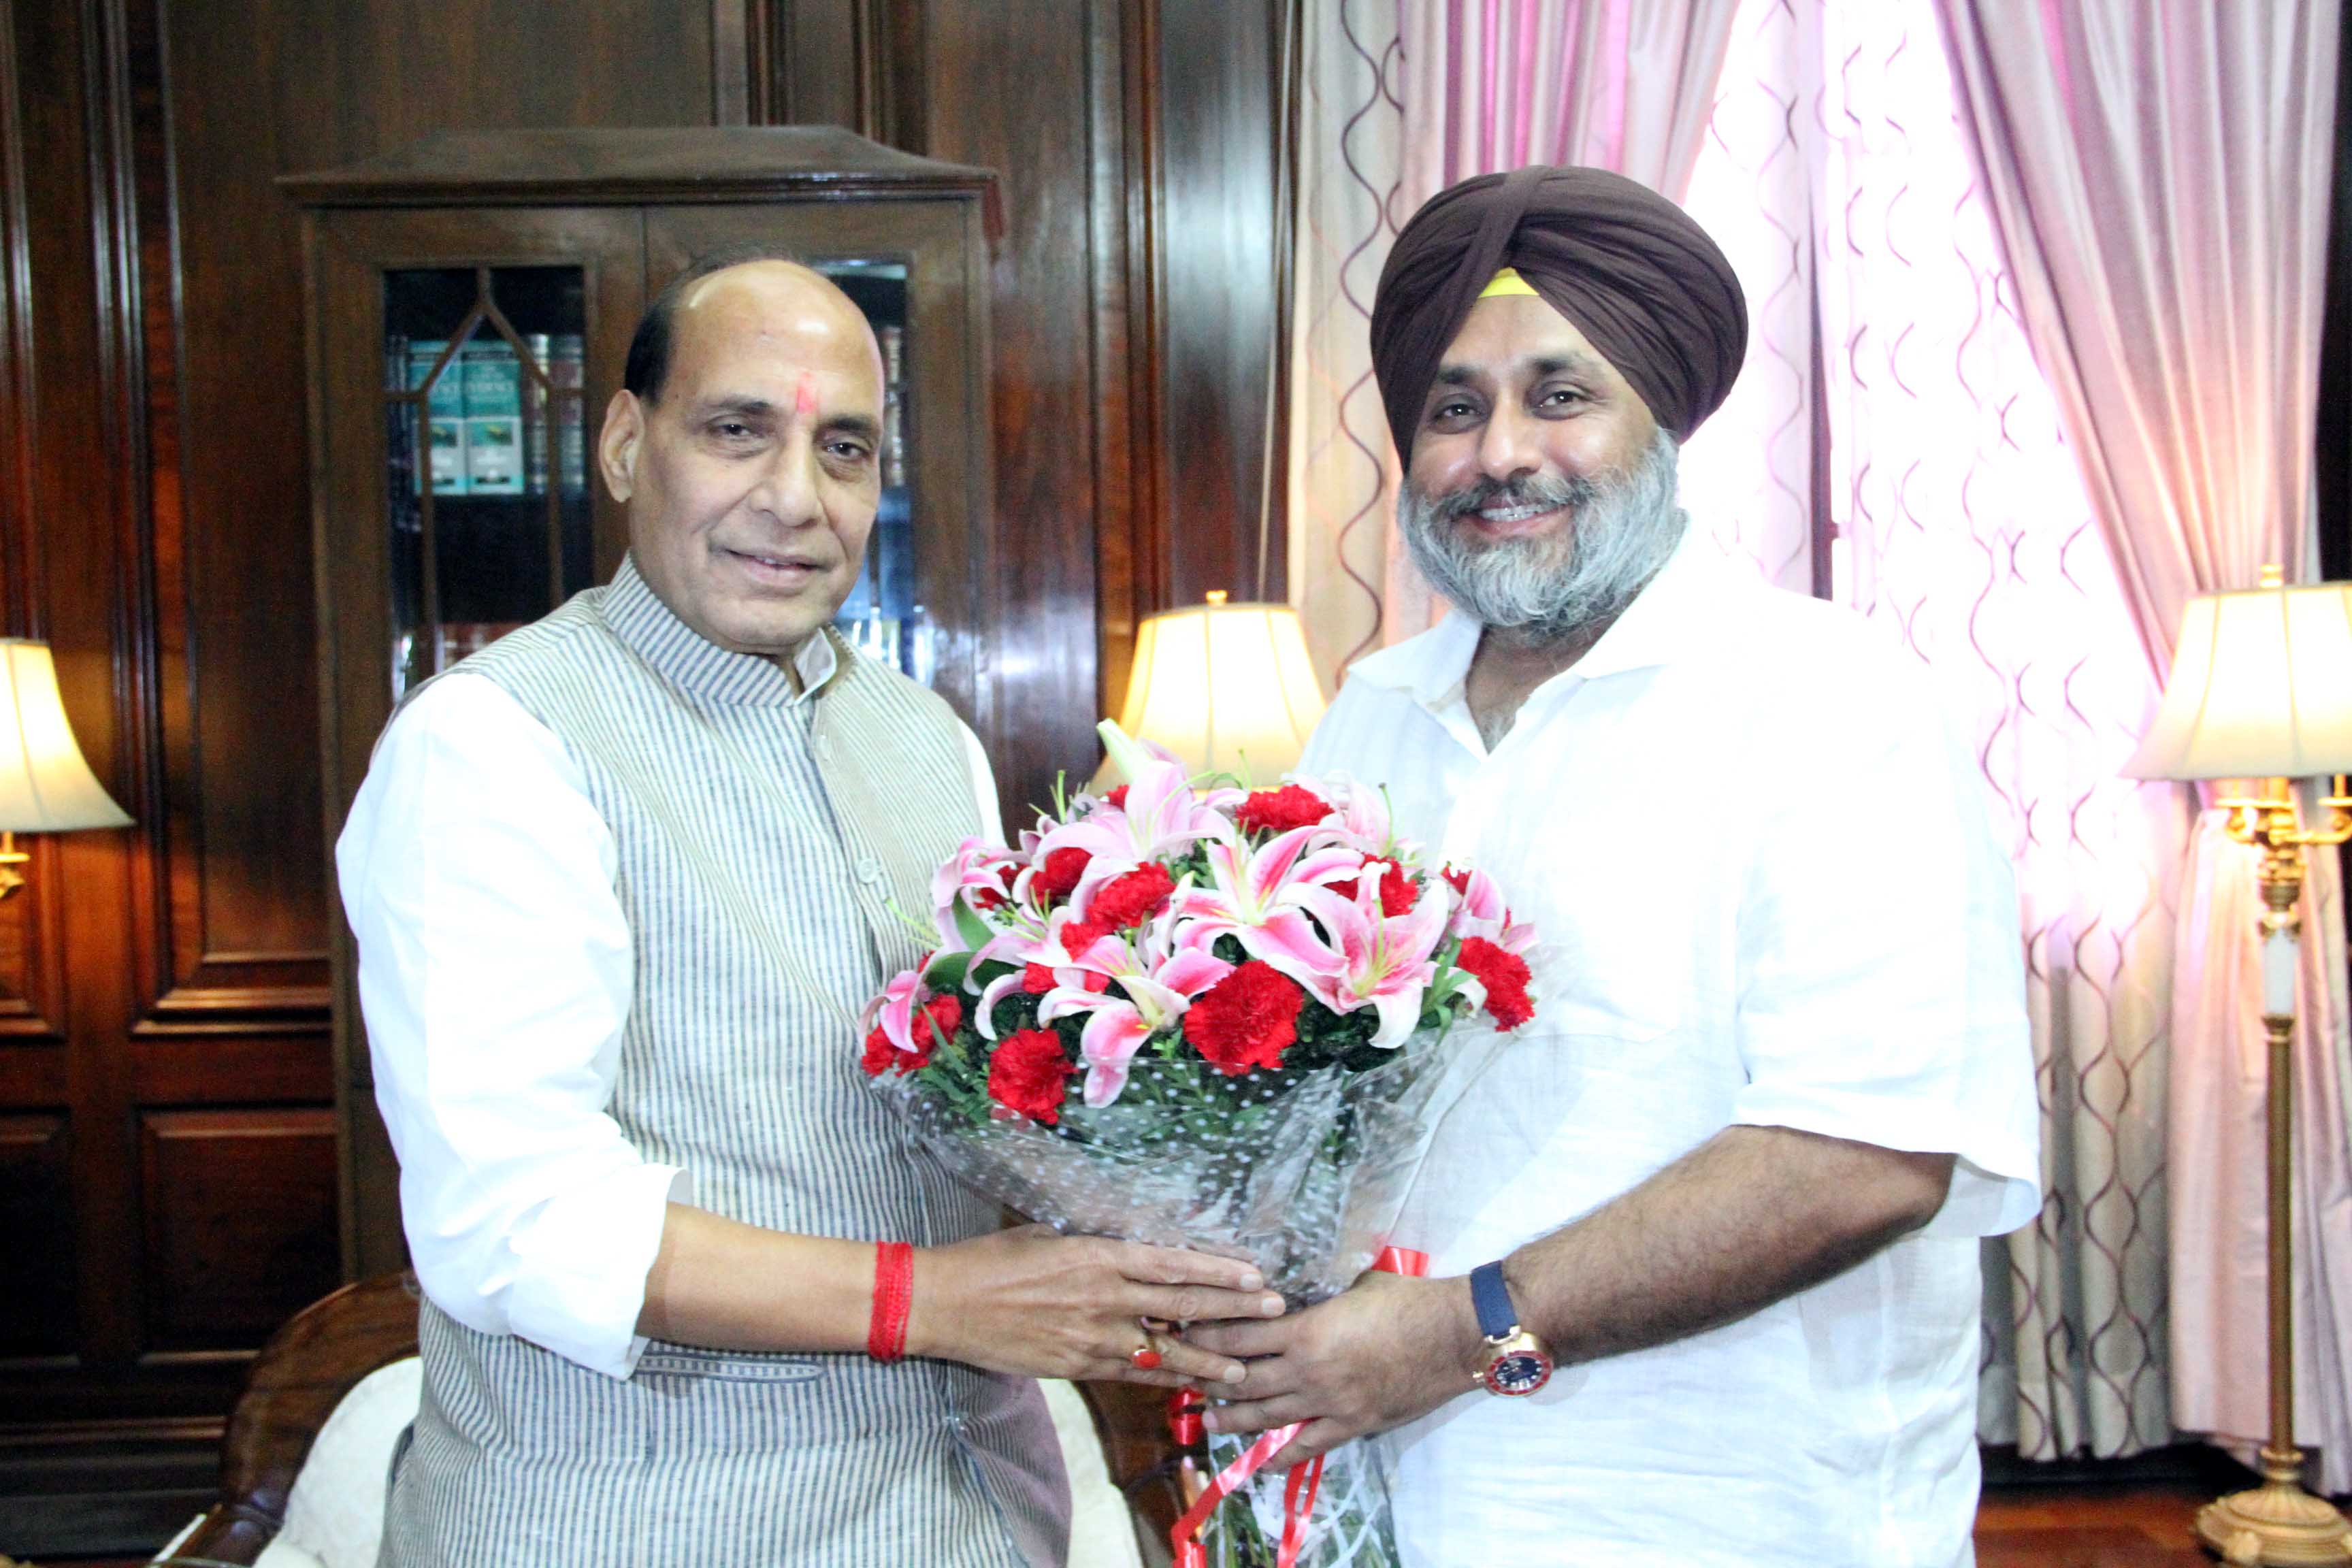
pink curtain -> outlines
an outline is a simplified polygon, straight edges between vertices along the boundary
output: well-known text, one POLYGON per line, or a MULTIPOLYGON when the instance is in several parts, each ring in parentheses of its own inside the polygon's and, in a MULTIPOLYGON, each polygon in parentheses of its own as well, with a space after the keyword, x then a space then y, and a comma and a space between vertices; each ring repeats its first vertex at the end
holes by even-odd
POLYGON ((1302 55, 1305 108, 1292 364, 1291 580, 1318 665, 1328 683, 1351 658, 1425 629, 1433 616, 1429 596, 1392 534, 1396 465, 1371 384, 1367 338, 1372 287, 1397 229, 1427 197, 1464 177, 1538 163, 1604 165, 1676 195, 1687 182, 1709 115, 1737 0, 1318 0, 1308 5, 1302 55))
MULTIPOLYGON (((2336 0, 2217 5, 2207 0, 1937 0, 1963 119, 2035 353, 2053 391, 2153 668, 2167 668, 2183 604, 2191 594, 2252 586, 2266 561, 2302 579, 2313 563, 2312 450, 2339 22, 2336 0)), ((2240 1440, 2264 1434, 2261 1163, 2262 1070, 2252 1012, 2252 861, 2207 825, 2200 834, 2181 913, 2171 1082, 2173 1424, 2240 1440)), ((2323 1448, 2322 1484, 2352 1489, 2352 1157, 2342 1136, 2352 1049, 2347 1032, 2339 884, 2332 857, 2315 856, 2305 910, 2297 1168, 2299 1436, 2323 1448)))

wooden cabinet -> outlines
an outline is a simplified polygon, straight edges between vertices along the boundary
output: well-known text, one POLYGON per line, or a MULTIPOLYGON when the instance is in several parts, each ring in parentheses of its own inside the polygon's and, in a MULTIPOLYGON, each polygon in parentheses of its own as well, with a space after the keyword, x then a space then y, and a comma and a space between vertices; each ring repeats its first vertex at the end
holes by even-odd
MULTIPOLYGON (((1003 721, 992 676, 994 617, 986 316, 991 174, 901 153, 831 127, 449 133, 347 168, 280 182, 304 208, 324 791, 330 843, 364 775, 372 745, 403 691, 612 573, 625 549, 625 516, 594 476, 594 438, 644 303, 697 257, 744 245, 782 249, 834 277, 874 321, 887 366, 883 500, 862 576, 838 624, 854 643, 937 689, 992 743, 1003 721)), ((343 1142, 347 1265, 360 1276, 395 1268, 403 1259, 393 1162, 374 1110, 347 931, 336 920, 336 1064, 343 1142)))

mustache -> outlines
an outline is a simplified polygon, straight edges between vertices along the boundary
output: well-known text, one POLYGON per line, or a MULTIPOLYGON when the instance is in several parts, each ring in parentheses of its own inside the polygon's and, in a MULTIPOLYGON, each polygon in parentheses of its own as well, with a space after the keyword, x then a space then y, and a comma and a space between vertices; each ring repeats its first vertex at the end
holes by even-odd
POLYGON ((1431 514, 1440 521, 1451 522, 1471 513, 1492 509, 1530 507, 1583 509, 1600 498, 1602 487, 1583 476, 1564 476, 1557 479, 1531 476, 1506 480, 1487 479, 1433 499, 1430 503, 1431 514))

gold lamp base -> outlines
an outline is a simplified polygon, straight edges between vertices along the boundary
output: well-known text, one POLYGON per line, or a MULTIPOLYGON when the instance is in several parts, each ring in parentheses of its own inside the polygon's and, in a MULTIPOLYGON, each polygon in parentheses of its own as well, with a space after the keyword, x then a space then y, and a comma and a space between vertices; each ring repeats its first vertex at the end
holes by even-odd
POLYGON ((2300 1485, 2301 1454, 2264 1447, 2262 1452, 2264 1486, 2233 1494, 2204 1506, 2194 1524, 2200 1541, 2227 1563, 2252 1568, 2329 1568, 2352 1563, 2352 1524, 2326 1501, 2304 1490, 2300 1485))
POLYGON ((0 899, 5 899, 25 884, 26 879, 18 868, 29 861, 31 856, 16 847, 13 831, 0 832, 0 899))
POLYGON ((2352 1563, 2352 1527, 2334 1507, 2302 1488, 2303 1456, 2294 1444, 2291 1225, 2293 1180, 2292 1099, 2293 976, 2306 849, 2352 839, 2352 801, 2340 776, 2322 804, 2326 825, 2315 830, 2301 829, 2287 780, 2273 780, 2263 797, 2225 799, 2232 836, 2263 850, 2259 883, 2266 910, 2261 921, 2265 942, 2265 1028, 2268 1047, 2266 1214, 2271 1441, 2260 1450, 2263 1486, 2221 1499, 2200 1510, 2195 1527, 2199 1541, 2228 1563, 2252 1568, 2342 1568, 2352 1563))

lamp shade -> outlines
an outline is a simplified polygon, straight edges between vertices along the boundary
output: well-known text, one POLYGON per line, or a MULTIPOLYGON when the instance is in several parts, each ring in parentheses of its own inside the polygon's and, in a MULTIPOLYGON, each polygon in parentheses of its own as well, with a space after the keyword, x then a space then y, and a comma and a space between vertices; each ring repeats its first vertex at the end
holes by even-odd
POLYGON ((1194 772, 1226 771, 1265 783, 1296 764, 1325 706, 1296 611, 1286 605, 1229 604, 1222 593, 1213 593, 1205 605, 1150 616, 1140 625, 1120 728, 1171 750, 1194 772))
POLYGON ((2352 771, 2352 584, 2330 583, 2304 587, 2277 586, 2193 597, 2186 605, 2175 658, 2155 721, 2124 770, 2126 776, 2150 779, 2303 778, 2352 771))
POLYGON ((131 821, 100 785, 79 750, 63 710, 50 649, 41 641, 0 638, 0 831, 45 832, 125 826, 131 821))

